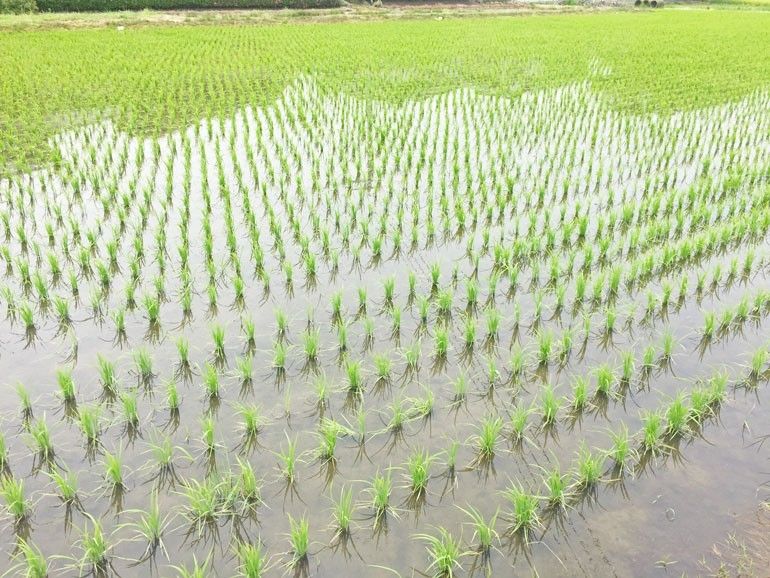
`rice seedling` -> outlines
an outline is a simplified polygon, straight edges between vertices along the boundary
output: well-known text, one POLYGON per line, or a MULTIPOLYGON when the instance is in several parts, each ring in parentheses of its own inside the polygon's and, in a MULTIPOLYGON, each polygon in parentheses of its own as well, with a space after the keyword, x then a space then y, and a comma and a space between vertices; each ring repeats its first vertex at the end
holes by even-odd
POLYGON ((546 472, 544 479, 544 483, 547 492, 545 498, 548 504, 552 508, 565 508, 570 494, 568 483, 568 474, 562 474, 557 466, 546 472))
POLYGON ((538 512, 540 501, 538 496, 528 493, 522 486, 512 483, 502 493, 511 506, 511 523, 510 532, 513 534, 522 534, 528 541, 529 534, 534 531, 538 530, 542 525, 538 512))
POLYGON ((151 493, 149 509, 145 511, 141 510, 133 512, 139 516, 137 521, 128 523, 127 526, 133 530, 136 538, 145 544, 145 549, 140 557, 140 561, 148 560, 154 557, 158 551, 168 560, 169 556, 166 546, 163 540, 164 535, 169 529, 172 517, 168 514, 164 515, 161 511, 159 503, 159 499, 157 489, 151 493))
POLYGON ((292 485, 296 482, 297 471, 297 467, 299 460, 299 456, 297 450, 297 439, 292 440, 287 437, 287 448, 279 450, 276 455, 279 459, 281 473, 287 484, 292 485))
POLYGON ((749 374, 749 380, 752 382, 756 382, 759 378, 765 374, 767 363, 770 358, 770 354, 765 347, 761 347, 755 351, 750 361, 749 374))
POLYGON ((467 508, 457 507, 462 511, 470 518, 469 524, 473 529, 473 535, 470 541, 475 544, 475 549, 477 553, 483 556, 489 556, 496 543, 500 538, 495 528, 499 514, 499 510, 488 520, 476 509, 468 504, 467 508))
POLYGON ((334 540, 342 539, 350 534, 355 508, 353 497, 353 493, 351 488, 341 488, 339 499, 333 501, 332 511, 334 535, 334 540))
POLYGON ((585 408, 588 402, 588 384, 586 379, 580 376, 575 378, 573 389, 573 396, 571 404, 572 411, 580 412, 585 408))
POLYGON ((544 426, 552 426, 556 421, 562 402, 556 395, 551 384, 548 384, 541 389, 541 406, 542 422, 544 426))
POLYGON ((683 396, 680 394, 674 398, 665 411, 666 430, 665 431, 666 435, 670 437, 677 437, 686 433, 687 429, 689 411, 685 404, 683 396))
POLYGON ((259 543, 253 544, 246 542, 242 542, 237 545, 235 550, 239 565, 238 569, 239 575, 245 578, 262 578, 269 569, 270 562, 259 543))
POLYGON ((612 369, 608 365, 604 364, 599 367, 596 371, 597 382, 596 391, 596 395, 607 397, 612 394, 612 388, 615 382, 615 375, 612 369))
POLYGON ((528 426, 529 415, 532 411, 520 405, 513 409, 510 416, 509 425, 511 432, 511 436, 514 442, 518 443, 524 439, 526 430, 528 426))
POLYGON ((98 406, 84 406, 79 409, 78 414, 79 424, 81 431, 85 438, 86 444, 91 448, 98 446, 102 429, 101 422, 101 412, 98 406))
POLYGON ((17 542, 17 549, 13 556, 14 563, 10 568, 7 573, 25 577, 26 578, 49 578, 51 570, 49 562, 38 548, 23 538, 17 542))
POLYGON ((202 372, 202 377, 205 394, 205 397, 211 402, 217 402, 221 397, 221 386, 216 368, 211 364, 207 362, 204 366, 202 372))
POLYGON ((59 500, 66 506, 71 506, 79 504, 77 475, 72 472, 67 470, 62 473, 54 468, 48 475, 54 483, 56 487, 59 500))
POLYGON ((6 513, 13 518, 14 524, 17 529, 27 522, 32 513, 32 502, 26 497, 24 487, 24 481, 10 476, 5 476, 0 479, 0 496, 3 499, 6 513))
POLYGON ((113 454, 109 452, 105 452, 104 457, 104 479, 109 489, 113 491, 126 489, 124 474, 123 461, 120 454, 113 454))
POLYGON ((317 458, 323 462, 327 462, 336 461, 335 452, 339 438, 346 432, 345 427, 332 419, 322 418, 320 423, 318 432, 319 444, 317 451, 317 458))
POLYGON ((224 329, 221 325, 217 324, 212 327, 212 340, 214 344, 213 354, 214 360, 218 363, 222 363, 226 360, 225 341, 225 336, 224 329))
POLYGON ((593 487, 600 481, 602 473, 602 467, 604 460, 604 455, 594 453, 583 443, 578 451, 576 473, 576 482, 578 487, 585 490, 593 487))
POLYGON ((421 497, 425 495, 430 477, 430 468, 436 456, 432 456, 425 450, 417 450, 409 455, 405 467, 409 489, 413 497, 421 497))
POLYGON ((296 521, 292 516, 289 516, 289 523, 290 527, 289 534, 290 550, 289 552, 290 558, 286 566, 291 569, 295 569, 306 564, 308 560, 310 543, 309 533, 310 531, 308 519, 303 517, 296 521))
POLYGON ((419 534, 414 537, 427 543, 426 549, 430 560, 426 574, 435 578, 451 578, 457 575, 458 571, 462 570, 461 558, 465 555, 461 548, 459 541, 454 538, 445 528, 437 528, 438 536, 434 536, 427 534, 419 534))
POLYGON ((647 412, 642 415, 642 447, 645 452, 650 453, 656 453, 662 445, 662 438, 664 431, 663 417, 657 412, 647 412))
POLYGON ((29 432, 32 438, 35 450, 41 463, 50 463, 53 459, 55 454, 53 442, 50 431, 44 417, 37 420, 30 425, 29 432))
POLYGON ((610 432, 610 437, 612 442, 612 446, 607 455, 614 461, 616 471, 622 475, 628 467, 627 462, 631 459, 637 458, 636 452, 631 445, 631 439, 629 435, 628 429, 625 423, 621 423, 617 431, 610 432))
POLYGON ((479 461, 489 461, 493 459, 495 455, 498 442, 503 429, 503 420, 499 417, 486 417, 477 428, 477 432, 473 437, 473 444, 475 447, 479 461))

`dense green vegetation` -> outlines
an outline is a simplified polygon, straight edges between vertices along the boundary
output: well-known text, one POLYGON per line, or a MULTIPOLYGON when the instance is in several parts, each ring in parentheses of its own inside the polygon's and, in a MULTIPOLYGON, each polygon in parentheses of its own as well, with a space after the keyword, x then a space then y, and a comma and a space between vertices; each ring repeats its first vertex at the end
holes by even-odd
POLYGON ((270 102, 299 74, 314 74, 322 87, 397 102, 466 85, 501 94, 518 94, 526 90, 585 80, 596 66, 610 74, 590 76, 593 88, 605 94, 611 106, 634 112, 696 107, 736 99, 766 84, 770 74, 770 60, 759 56, 770 52, 770 14, 739 12, 647 12, 463 20, 343 23, 321 27, 294 25, 275 27, 152 27, 119 31, 112 29, 25 31, 0 31, 0 156, 9 162, 38 157, 47 137, 74 120, 100 114, 120 117, 120 126, 133 131, 163 130, 187 125, 204 116, 228 114, 241 105, 270 102))
POLYGON ((340 5, 339 0, 37 0, 38 10, 50 12, 67 12, 130 10, 141 10, 146 9, 163 10, 186 9, 205 9, 258 8, 262 9, 283 8, 314 8, 335 7, 340 5))

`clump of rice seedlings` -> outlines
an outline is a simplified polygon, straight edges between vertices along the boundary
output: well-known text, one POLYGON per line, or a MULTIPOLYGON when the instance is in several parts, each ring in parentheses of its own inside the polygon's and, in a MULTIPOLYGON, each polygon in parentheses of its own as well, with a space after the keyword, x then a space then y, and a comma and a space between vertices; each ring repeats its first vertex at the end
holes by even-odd
POLYGON ((620 382, 623 386, 627 386, 631 381, 635 372, 635 362, 634 353, 631 351, 622 352, 621 359, 621 371, 620 382))
POLYGON ((53 460, 55 453, 50 431, 44 417, 37 420, 30 425, 29 432, 32 438, 40 462, 48 464, 53 460))
POLYGON ((501 322, 501 316, 497 309, 493 308, 488 308, 486 311, 486 322, 487 326, 486 333, 486 339, 488 343, 495 343, 498 339, 501 322))
POLYGON ((662 443, 662 436, 664 432, 663 418, 659 412, 647 412, 642 415, 642 448, 644 452, 651 454, 657 453, 662 443))
POLYGON ((421 345, 419 339, 403 350, 408 372, 415 373, 419 371, 419 364, 421 353, 421 345))
POLYGON ((404 400, 400 397, 396 397, 392 402, 390 408, 390 418, 387 424, 387 429, 393 434, 399 434, 409 419, 409 413, 405 407, 404 400))
POLYGON ((6 574, 8 575, 12 574, 29 578, 48 578, 50 574, 50 569, 49 564, 45 557, 39 549, 21 537, 16 544, 16 550, 13 556, 15 562, 6 574))
POLYGON ((510 377, 511 383, 516 384, 521 380, 525 373, 526 363, 526 355, 524 351, 520 346, 516 345, 511 352, 510 362, 510 377))
POLYGON ((123 393, 120 397, 123 413, 124 422, 129 431, 138 429, 140 421, 138 411, 138 401, 136 393, 131 391, 123 393))
POLYGON ((429 418, 433 413, 435 406, 435 395, 431 389, 425 387, 425 393, 423 398, 412 398, 410 399, 412 406, 409 412, 410 417, 415 418, 429 418))
POLYGON ((499 416, 493 417, 488 416, 482 421, 481 425, 477 427, 477 432, 473 437, 472 442, 476 449, 477 455, 478 462, 489 462, 494 458, 498 442, 503 429, 503 421, 499 416))
POLYGON ((366 490, 370 497, 370 503, 373 513, 374 523, 376 527, 382 522, 387 514, 390 510, 390 499, 392 492, 392 481, 389 469, 384 476, 378 471, 372 480, 370 485, 366 490))
POLYGON ((748 378, 752 382, 756 382, 765 373, 768 360, 770 358, 770 354, 765 347, 761 347, 756 350, 751 359, 748 378))
POLYGON ((258 505, 262 503, 262 487, 261 482, 257 477, 252 466, 248 461, 238 458, 239 471, 236 481, 238 496, 242 503, 244 508, 248 510, 254 510, 258 505))
POLYGON ((84 406, 79 409, 78 416, 80 429, 84 436, 86 443, 89 448, 95 448, 99 443, 99 438, 101 434, 101 414, 98 406, 84 406))
POLYGON ((68 301, 59 296, 55 296, 53 302, 57 320, 60 326, 60 328, 65 329, 71 326, 72 322, 71 314, 70 314, 68 301))
POLYGON ((702 333, 702 339, 706 342, 710 341, 714 338, 716 331, 716 315, 712 312, 706 312, 704 315, 704 325, 702 333))
POLYGON ((341 292, 337 292, 332 295, 331 300, 331 305, 332 311, 331 320, 332 324, 336 325, 342 323, 342 296, 341 292))
POLYGON ((0 495, 3 499, 5 503, 5 510, 14 520, 14 524, 17 529, 23 526, 29 519, 32 513, 32 503, 25 495, 23 480, 14 478, 13 476, 5 476, 0 479, 0 495))
POLYGON ((513 408, 509 420, 510 434, 514 443, 520 443, 525 437, 526 429, 527 431, 529 415, 532 411, 520 405, 513 408))
POLYGON ((346 432, 346 428, 339 423, 329 418, 322 418, 319 426, 319 430, 317 434, 319 439, 319 446, 317 449, 317 456, 323 463, 336 461, 335 453, 336 447, 340 436, 346 432))
POLYGON ((276 332, 276 337, 280 342, 288 335, 289 323, 288 317, 285 312, 281 309, 277 309, 275 312, 276 332))
POLYGON ((246 542, 240 542, 236 548, 236 553, 239 563, 238 569, 239 575, 244 578, 262 578, 269 569, 270 563, 262 549, 262 547, 259 543, 253 544, 246 542))
POLYGON ((469 523, 473 529, 473 535, 470 541, 475 544, 475 552, 484 557, 488 557, 494 547, 495 543, 499 540, 499 536, 495 528, 499 514, 499 510, 488 520, 476 509, 469 505, 466 509, 458 506, 460 510, 466 514, 470 519, 469 523))
POLYGON ((466 401, 468 392, 468 383, 467 378, 464 373, 459 373, 455 380, 452 383, 452 390, 453 394, 451 403, 452 407, 458 407, 466 401))
POLYGON ((439 292, 436 298, 436 311, 439 318, 446 320, 451 319, 453 304, 453 294, 451 290, 447 289, 439 292))
POLYGON ((628 429, 625 423, 621 422, 618 431, 614 431, 610 432, 610 437, 612 442, 612 446, 607 455, 614 461, 616 471, 622 475, 628 467, 627 462, 636 457, 636 452, 631 446, 631 439, 629 435, 628 429))
POLYGON ((205 454, 212 457, 215 453, 218 445, 216 439, 215 420, 209 415, 204 417, 201 424, 201 440, 203 444, 205 454))
POLYGON ((689 410, 685 404, 682 394, 680 393, 671 402, 665 412, 666 428, 665 432, 668 437, 677 437, 683 435, 687 430, 689 410))
POLYGON ((538 332, 537 339, 537 361, 540 367, 545 367, 550 363, 553 350, 553 335, 548 331, 541 331, 538 332))
POLYGON ((278 374, 281 375, 286 371, 286 360, 288 351, 288 347, 281 341, 274 342, 272 365, 278 374))
POLYGON ((301 340, 304 354, 307 362, 309 363, 313 363, 317 362, 320 351, 320 332, 316 329, 307 329, 302 335, 301 340))
POLYGON ((172 566, 177 573, 179 578, 207 578, 210 574, 209 567, 211 563, 211 554, 208 558, 201 563, 194 557, 193 565, 192 568, 177 566, 172 566))
POLYGON ((186 377, 190 375, 192 370, 190 359, 189 342, 184 336, 180 336, 176 342, 176 346, 178 355, 177 370, 177 374, 183 377, 186 377))
POLYGON ((557 397, 551 384, 548 384, 542 388, 541 399, 541 404, 542 422, 544 426, 552 426, 556 421, 561 404, 561 399, 557 397))
POLYGON ((601 478, 602 467, 604 460, 604 456, 600 454, 595 454, 584 444, 582 444, 578 452, 576 475, 576 482, 579 488, 584 489, 589 489, 596 485, 601 478))
POLYGON ((211 364, 207 362, 204 366, 202 372, 202 377, 205 394, 206 399, 213 403, 218 402, 221 398, 221 386, 216 368, 211 364))
POLYGON ((279 450, 276 455, 279 459, 281 473, 287 484, 292 485, 296 482, 297 470, 299 458, 297 451, 297 440, 289 439, 287 435, 287 448, 279 450))
POLYGON ((149 352, 145 349, 140 349, 134 352, 134 359, 138 380, 141 385, 147 387, 151 385, 155 377, 152 358, 149 352))
POLYGON ((437 528, 438 536, 434 536, 426 534, 419 534, 414 537, 427 543, 426 548, 430 561, 425 575, 435 578, 453 578, 462 568, 460 560, 465 554, 462 550, 459 541, 454 538, 445 528, 437 528))
POLYGON ((20 414, 21 412, 22 421, 26 424, 33 418, 33 412, 32 401, 26 388, 22 383, 18 383, 15 389, 20 402, 21 409, 20 414))
POLYGON ((239 427, 244 443, 248 447, 252 446, 267 420, 263 416, 260 407, 255 405, 238 405, 237 412, 240 417, 240 423, 239 427))
POLYGON ((567 504, 567 500, 570 494, 567 482, 568 478, 568 474, 562 474, 557 466, 545 473, 544 482, 547 492, 545 498, 550 508, 565 508, 567 504))
POLYGON ((441 363, 447 361, 447 356, 449 344, 449 332, 446 326, 440 325, 435 329, 434 336, 434 359, 437 363, 441 363))
POLYGON ((648 345, 644 350, 642 356, 642 368, 646 375, 649 375, 655 366, 656 364, 655 360, 656 352, 654 345, 648 345))
POLYGON ((521 534, 528 540, 529 533, 542 527, 538 512, 540 498, 528 492, 520 485, 511 483, 503 492, 504 497, 509 501, 511 508, 511 523, 510 534, 521 534))
POLYGON ((361 367, 361 362, 359 361, 348 360, 345 365, 345 371, 347 378, 347 390, 350 395, 357 397, 362 397, 364 390, 364 380, 361 367))
POLYGON ((236 374, 241 385, 241 389, 242 393, 247 392, 253 383, 253 359, 250 353, 236 359, 236 374))
POLYGON ((289 522, 290 528, 289 535, 290 549, 289 553, 291 557, 287 563, 287 567, 293 569, 304 567, 308 562, 310 541, 309 534, 309 523, 307 518, 303 517, 296 521, 292 516, 289 516, 289 522))
POLYGON ((219 517, 232 513, 228 510, 229 502, 224 495, 227 491, 228 482, 213 477, 208 477, 202 481, 191 479, 184 482, 181 493, 187 501, 184 514, 189 523, 200 533, 207 527, 216 522, 219 517))
POLYGON ((126 524, 134 530, 136 538, 145 544, 145 549, 143 553, 139 558, 139 562, 145 561, 154 557, 159 550, 168 561, 169 555, 162 537, 170 525, 171 516, 162 514, 160 509, 157 489, 151 493, 150 506, 147 511, 140 510, 134 512, 140 517, 137 521, 126 524))
POLYGON ((217 324, 212 327, 212 340, 214 344, 213 356, 216 363, 224 363, 226 359, 225 342, 225 334, 224 329, 221 325, 217 324))
POLYGON ((573 386, 573 395, 571 403, 571 409, 576 412, 582 411, 586 406, 588 402, 588 383, 586 379, 581 376, 575 378, 573 386))
POLYGON ((383 308, 388 309, 392 308, 394 304, 395 286, 395 277, 389 277, 383 280, 383 308))
POLYGON ((609 397, 612 393, 612 387, 615 381, 615 376, 613 370, 607 365, 603 363, 596 371, 597 382, 596 391, 597 396, 609 397))
POLYGON ((82 531, 79 539, 77 545, 81 553, 80 558, 76 560, 77 566, 81 571, 87 569, 94 576, 108 576, 111 574, 112 566, 110 554, 112 547, 108 542, 103 530, 100 521, 87 514, 88 522, 82 531))
POLYGON ((344 323, 340 323, 336 325, 337 329, 338 348, 339 354, 343 354, 348 351, 347 325, 344 323))
POLYGON ((352 522, 355 509, 353 498, 353 493, 351 488, 346 489, 342 488, 340 491, 340 496, 338 500, 334 500, 332 510, 334 534, 333 540, 341 540, 350 535, 352 522))
POLYGON ((675 342, 673 334, 670 330, 666 330, 663 335, 662 342, 662 347, 660 357, 660 362, 663 364, 669 364, 672 358, 675 346, 675 342))
POLYGON ((80 504, 78 494, 78 490, 77 475, 72 472, 67 470, 62 473, 54 468, 48 475, 54 483, 56 487, 59 500, 66 506, 75 506, 80 504))
POLYGON ((389 384, 392 379, 392 361, 386 355, 378 354, 374 356, 373 360, 375 368, 376 382, 377 385, 382 385, 389 384))
POLYGON ((242 330, 244 334, 244 351, 251 354, 256 350, 256 326, 252 318, 246 318, 241 321, 242 330))
POLYGON ((9 451, 5 437, 1 431, 0 433, 0 473, 4 474, 8 471, 9 467, 8 457, 9 455, 9 451))
POLYGON ((110 490, 117 491, 125 490, 126 488, 123 470, 123 462, 122 457, 118 454, 113 454, 109 452, 105 452, 104 459, 104 480, 110 490))
POLYGON ((406 469, 408 484, 411 494, 415 498, 420 498, 425 495, 430 477, 430 469, 431 465, 435 459, 435 456, 431 456, 426 450, 417 450, 408 457, 406 464, 406 469))

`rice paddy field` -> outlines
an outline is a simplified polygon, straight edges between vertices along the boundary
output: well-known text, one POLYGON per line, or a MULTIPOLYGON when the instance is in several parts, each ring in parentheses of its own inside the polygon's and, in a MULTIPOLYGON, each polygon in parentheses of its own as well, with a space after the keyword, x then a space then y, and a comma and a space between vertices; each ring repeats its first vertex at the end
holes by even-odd
POLYGON ((8 576, 588 576, 729 575, 731 562, 708 557, 766 501, 770 306, 770 58, 770 12, 674 10, 325 23, 100 26, 31 28, 0 22, 0 242, 0 570, 8 576))

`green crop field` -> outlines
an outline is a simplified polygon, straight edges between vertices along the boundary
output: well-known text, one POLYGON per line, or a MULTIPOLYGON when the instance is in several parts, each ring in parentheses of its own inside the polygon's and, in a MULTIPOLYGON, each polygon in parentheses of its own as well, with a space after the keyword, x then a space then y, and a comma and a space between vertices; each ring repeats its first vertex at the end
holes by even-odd
POLYGON ((99 14, 0 16, 0 533, 0 576, 383 576, 550 576, 765 575, 767 497, 770 264, 770 11, 674 5, 663 9, 501 8, 342 8, 323 11, 99 14))

